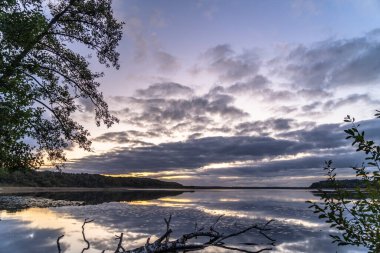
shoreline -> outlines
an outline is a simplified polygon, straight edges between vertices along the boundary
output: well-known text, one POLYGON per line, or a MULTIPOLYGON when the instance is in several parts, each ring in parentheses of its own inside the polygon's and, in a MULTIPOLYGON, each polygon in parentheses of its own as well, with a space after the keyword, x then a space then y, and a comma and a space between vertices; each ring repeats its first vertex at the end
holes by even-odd
POLYGON ((0 194, 15 193, 20 193, 43 192, 98 192, 102 191, 109 192, 113 192, 136 191, 191 191, 191 189, 186 190, 182 188, 140 188, 126 187, 104 188, 99 188, 77 187, 26 187, 18 186, 20 187, 14 186, 0 186, 0 194))
POLYGON ((316 190, 308 187, 216 187, 218 186, 211 187, 193 186, 189 186, 181 188, 147 188, 125 187, 110 187, 100 188, 78 187, 34 187, 12 186, 0 186, 0 194, 15 193, 20 193, 43 192, 97 192, 101 191, 112 192, 135 191, 173 191, 192 192, 196 190, 250 190, 266 190, 274 189, 281 190, 316 190))

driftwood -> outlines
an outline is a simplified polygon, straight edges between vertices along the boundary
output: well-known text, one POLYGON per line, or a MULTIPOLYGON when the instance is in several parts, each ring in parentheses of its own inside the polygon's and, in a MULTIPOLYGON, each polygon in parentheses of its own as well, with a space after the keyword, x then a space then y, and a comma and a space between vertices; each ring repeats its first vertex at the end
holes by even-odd
MULTIPOLYGON (((254 224, 245 228, 229 234, 225 234, 218 231, 215 228, 218 222, 219 222, 223 215, 218 217, 216 221, 207 230, 204 227, 198 228, 196 224, 193 232, 183 235, 177 239, 173 240, 170 240, 170 236, 173 231, 170 227, 171 214, 168 219, 164 219, 166 226, 166 232, 151 244, 149 236, 145 245, 131 250, 125 250, 122 245, 123 241, 123 233, 122 233, 114 239, 118 241, 117 247, 114 253, 158 253, 181 252, 185 252, 201 250, 211 246, 223 248, 232 251, 251 253, 257 253, 272 250, 272 246, 274 246, 275 240, 269 237, 265 232, 270 230, 267 226, 274 220, 271 220, 262 226, 254 224), (253 251, 241 248, 228 246, 225 241, 230 238, 238 236, 251 230, 257 230, 262 236, 268 240, 269 247, 263 247, 259 250, 253 251), (197 242, 189 242, 197 239, 198 238, 207 238, 206 242, 201 243, 197 242)), ((86 219, 82 226, 82 232, 83 238, 87 245, 82 251, 82 253, 90 248, 90 243, 86 238, 84 228, 86 224, 93 221, 86 219)), ((62 235, 57 240, 58 253, 61 253, 61 249, 59 240, 64 236, 62 235)), ((251 243, 247 243, 244 245, 258 246, 257 244, 251 243)), ((105 250, 101 251, 104 253, 105 250)))

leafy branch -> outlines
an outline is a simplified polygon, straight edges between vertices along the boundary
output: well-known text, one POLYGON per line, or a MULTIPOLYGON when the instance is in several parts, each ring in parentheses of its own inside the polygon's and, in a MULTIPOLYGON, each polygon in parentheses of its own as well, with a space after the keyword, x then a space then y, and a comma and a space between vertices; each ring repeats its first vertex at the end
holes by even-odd
MULTIPOLYGON (((348 245, 363 246, 369 249, 369 252, 380 252, 380 169, 379 165, 380 159, 380 147, 372 140, 366 139, 365 132, 360 130, 360 124, 355 123, 355 118, 351 118, 349 115, 343 120, 348 123, 351 123, 351 127, 343 131, 347 134, 346 139, 352 140, 352 146, 356 148, 356 152, 360 152, 366 154, 365 161, 360 167, 352 167, 355 172, 356 177, 361 183, 353 189, 347 189, 343 188, 337 183, 335 169, 332 165, 332 161, 327 161, 324 169, 328 178, 334 189, 334 192, 328 192, 323 190, 319 190, 321 194, 321 202, 319 203, 308 201, 310 208, 314 209, 314 213, 319 214, 319 218, 330 224, 330 228, 335 228, 342 233, 335 235, 330 235, 335 243, 339 245, 348 245)), ((380 118, 380 111, 376 110, 375 118, 380 118)))

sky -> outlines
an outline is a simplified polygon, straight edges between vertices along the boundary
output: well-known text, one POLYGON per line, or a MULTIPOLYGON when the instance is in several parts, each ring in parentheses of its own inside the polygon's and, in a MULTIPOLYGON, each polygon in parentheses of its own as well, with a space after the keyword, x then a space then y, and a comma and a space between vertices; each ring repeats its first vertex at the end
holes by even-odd
POLYGON ((351 127, 342 121, 347 114, 355 117, 370 138, 377 138, 380 121, 373 118, 376 109, 380 109, 380 1, 331 0, 327 1, 291 0, 234 1, 212 0, 113 0, 114 16, 125 23, 122 40, 118 48, 121 66, 119 70, 107 69, 93 61, 92 69, 106 72, 100 87, 113 114, 120 119, 120 123, 108 129, 95 126, 92 106, 88 101, 82 100, 83 112, 75 115, 76 119, 91 131, 93 152, 86 152, 74 147, 67 151, 69 160, 66 171, 132 176, 141 176, 179 182, 185 185, 262 186, 307 186, 324 178, 324 161, 332 159, 341 179, 353 176, 350 167, 361 165, 363 157, 354 150, 345 138, 344 129, 351 127))

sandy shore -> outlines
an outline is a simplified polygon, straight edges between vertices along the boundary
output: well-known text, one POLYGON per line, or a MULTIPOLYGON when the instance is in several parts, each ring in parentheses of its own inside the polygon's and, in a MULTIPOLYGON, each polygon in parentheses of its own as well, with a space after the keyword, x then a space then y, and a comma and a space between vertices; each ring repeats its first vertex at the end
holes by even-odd
POLYGON ((161 191, 187 191, 184 189, 168 189, 146 188, 91 188, 69 187, 0 187, 0 194, 3 193, 21 193, 42 192, 89 192, 110 191, 108 192, 117 191, 137 191, 135 190, 142 191, 152 190, 161 191))

